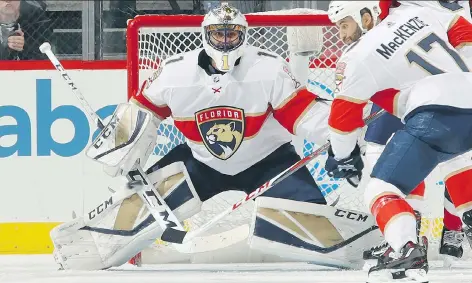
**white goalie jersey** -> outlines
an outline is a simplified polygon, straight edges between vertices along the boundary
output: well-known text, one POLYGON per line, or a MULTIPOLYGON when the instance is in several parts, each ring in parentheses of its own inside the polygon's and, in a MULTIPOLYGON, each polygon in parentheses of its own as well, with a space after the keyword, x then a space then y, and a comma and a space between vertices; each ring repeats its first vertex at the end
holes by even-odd
POLYGON ((327 121, 329 106, 324 102, 320 102, 315 95, 311 93, 293 76, 286 63, 280 56, 252 46, 248 46, 234 69, 225 74, 207 74, 205 69, 211 61, 202 48, 166 60, 163 68, 156 71, 139 94, 134 99, 143 106, 151 110, 162 119, 171 116, 175 125, 185 136, 195 158, 201 162, 222 173, 229 175, 234 175, 248 168, 261 160, 283 144, 290 142, 294 133, 319 143, 327 142, 327 121))

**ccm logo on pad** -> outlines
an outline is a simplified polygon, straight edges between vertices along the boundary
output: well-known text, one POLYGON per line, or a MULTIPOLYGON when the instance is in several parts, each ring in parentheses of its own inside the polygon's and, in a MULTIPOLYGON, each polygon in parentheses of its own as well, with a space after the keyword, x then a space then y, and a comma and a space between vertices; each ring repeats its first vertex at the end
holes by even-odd
POLYGON ((368 215, 363 215, 363 214, 346 211, 339 209, 337 209, 336 213, 335 211, 335 216, 352 220, 366 222, 368 215))

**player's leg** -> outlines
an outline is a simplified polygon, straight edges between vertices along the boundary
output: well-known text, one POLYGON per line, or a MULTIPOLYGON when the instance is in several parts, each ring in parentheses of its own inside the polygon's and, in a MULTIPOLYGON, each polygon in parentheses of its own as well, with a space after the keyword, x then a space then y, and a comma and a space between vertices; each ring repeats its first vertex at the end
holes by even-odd
POLYGON ((394 269, 427 269, 426 249, 419 244, 416 234, 416 220, 413 209, 404 199, 438 164, 466 151, 472 147, 471 125, 462 125, 464 121, 472 118, 472 114, 454 113, 434 111, 430 112, 419 112, 411 115, 406 121, 406 128, 397 132, 389 142, 372 172, 372 178, 366 189, 365 200, 369 207, 386 239, 394 250, 401 253, 398 259, 387 257, 370 271, 376 271, 394 269))
MULTIPOLYGON (((387 113, 385 113, 368 125, 365 136, 365 140, 367 144, 365 160, 366 160, 366 167, 369 172, 369 175, 380 156, 388 141, 396 131, 404 128, 404 125, 399 118, 387 113)), ((419 222, 421 217, 420 213, 425 190, 424 180, 413 190, 407 198, 408 203, 413 207, 419 217, 419 222)), ((380 111, 381 108, 375 104, 372 104, 371 114, 380 111)))
POLYGON ((462 229, 462 222, 460 218, 456 215, 457 212, 453 204, 448 192, 448 188, 446 185, 445 190, 444 209, 443 226, 439 250, 439 254, 442 254, 446 256, 450 256, 458 258, 461 258, 463 254, 463 250, 462 245, 464 237, 464 233, 462 229))
MULTIPOLYGON (((137 253, 154 243, 162 234, 162 230, 136 193, 140 185, 132 186, 124 185, 95 209, 82 217, 56 227, 51 233, 55 246, 55 255, 57 259, 65 269, 103 269, 123 264, 137 253)), ((200 197, 197 190, 202 191, 209 188, 208 181, 203 182, 201 174, 210 179, 213 186, 218 188, 219 175, 209 170, 202 169, 193 157, 186 146, 182 145, 172 150, 167 158, 161 159, 148 173, 149 179, 175 214, 179 220, 183 221, 200 211, 201 205, 200 197)), ((202 198, 209 198, 206 191, 202 198)))
MULTIPOLYGON (((366 165, 369 175, 380 156, 388 141, 396 131, 404 128, 404 125, 399 118, 387 113, 386 113, 381 116, 369 124, 366 131, 365 138, 367 145, 365 160, 366 160, 366 165)), ((409 204, 418 212, 422 205, 421 201, 424 196, 425 186, 424 182, 422 182, 410 193, 409 198, 410 199, 409 204)), ((375 104, 372 104, 371 114, 380 111, 381 108, 375 104)))
MULTIPOLYGON (((470 152, 468 152, 451 160, 444 164, 440 164, 441 172, 445 177, 444 179, 446 188, 444 204, 444 226, 441 240, 440 253, 460 258, 463 252, 462 244, 464 237, 463 224, 460 215, 461 206, 465 206, 462 199, 464 193, 468 191, 467 188, 472 188, 472 162, 470 152)), ((470 226, 464 222, 465 231, 470 243, 470 226)), ((468 218, 469 214, 464 215, 464 217, 468 218)))
MULTIPOLYGON (((388 141, 396 131, 404 128, 404 125, 400 119, 388 113, 386 113, 368 124, 364 139, 367 143, 364 159, 365 163, 365 167, 363 171, 363 175, 366 176, 370 175, 374 166, 380 157, 388 141)), ((418 235, 421 227, 421 215, 420 210, 422 205, 422 201, 424 196, 425 186, 424 182, 421 182, 407 197, 407 201, 414 209, 417 219, 418 235)), ((363 253, 363 259, 375 262, 386 252, 390 249, 388 243, 384 242, 382 244, 371 248, 363 253)), ((378 112, 381 108, 375 104, 373 104, 371 110, 371 114, 378 112)), ((367 179, 361 184, 363 185, 368 182, 368 178, 364 178, 367 179)), ((365 266, 370 267, 370 262, 365 266)))
POLYGON ((190 149, 187 144, 182 144, 171 150, 168 154, 164 156, 146 172, 151 178, 159 168, 162 168, 179 161, 184 162, 186 171, 188 172, 190 178, 201 201, 203 202, 226 189, 226 182, 227 177, 199 161, 194 158, 190 149))

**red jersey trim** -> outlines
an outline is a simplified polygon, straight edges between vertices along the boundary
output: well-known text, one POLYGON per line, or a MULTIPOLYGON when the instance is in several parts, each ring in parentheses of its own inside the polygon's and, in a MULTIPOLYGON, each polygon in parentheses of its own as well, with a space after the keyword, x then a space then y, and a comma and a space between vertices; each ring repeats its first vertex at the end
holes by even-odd
POLYGON ((452 46, 456 48, 460 48, 465 45, 469 45, 472 44, 472 24, 467 21, 464 17, 460 16, 456 20, 452 22, 447 32, 449 41, 452 46))
POLYGON ((366 107, 367 102, 354 102, 343 99, 338 97, 334 99, 331 108, 331 110, 328 122, 330 128, 336 132, 343 134, 347 134, 352 132, 359 128, 363 127, 365 124, 363 120, 363 112, 365 105, 366 107))
POLYGON ((159 119, 163 120, 168 117, 170 117, 172 113, 171 112, 170 108, 166 105, 156 105, 149 100, 143 93, 143 90, 146 84, 146 82, 144 82, 142 86, 137 95, 136 95, 131 98, 136 101, 142 106, 148 109, 154 113, 159 119))
POLYGON ((293 95, 280 107, 274 110, 274 118, 292 134, 295 134, 296 127, 301 119, 305 114, 316 102, 317 96, 309 91, 305 88, 302 88, 293 95))
POLYGON ((400 92, 400 91, 396 89, 390 88, 391 89, 387 89, 377 92, 372 98, 371 96, 371 101, 379 106, 384 109, 391 114, 396 115, 398 114, 398 100, 400 92))

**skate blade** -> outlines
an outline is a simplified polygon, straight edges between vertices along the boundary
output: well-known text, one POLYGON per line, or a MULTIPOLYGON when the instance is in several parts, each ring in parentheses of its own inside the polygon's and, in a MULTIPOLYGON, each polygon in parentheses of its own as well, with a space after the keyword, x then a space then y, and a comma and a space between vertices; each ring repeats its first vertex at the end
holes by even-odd
POLYGON ((427 283, 429 282, 426 276, 426 272, 423 270, 411 269, 406 271, 402 270, 383 270, 370 273, 366 282, 369 283, 383 283, 387 282, 410 283, 427 283))
POLYGON ((367 271, 367 273, 370 269, 378 264, 378 260, 372 259, 367 260, 363 261, 365 262, 362 269, 363 271, 367 271))
POLYGON ((454 261, 454 257, 448 255, 444 255, 443 264, 443 268, 448 268, 448 269, 452 267, 453 264, 454 266, 455 259, 454 261))

